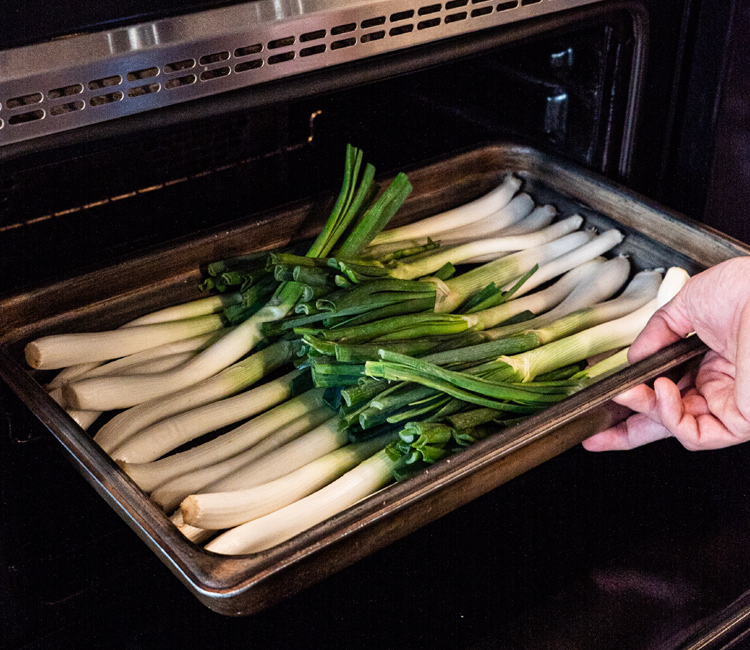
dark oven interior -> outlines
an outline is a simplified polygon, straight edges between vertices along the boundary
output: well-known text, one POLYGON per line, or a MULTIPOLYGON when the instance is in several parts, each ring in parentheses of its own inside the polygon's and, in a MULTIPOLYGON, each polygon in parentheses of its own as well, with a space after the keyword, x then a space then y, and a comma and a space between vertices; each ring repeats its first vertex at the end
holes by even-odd
MULTIPOLYGON (((50 437, 3 385, 0 442, 4 466, 0 478, 0 602, 4 604, 0 633, 15 648, 36 641, 49 647, 79 647, 85 640, 97 647, 167 648, 181 641, 251 640, 255 647, 349 647, 359 638, 372 647, 549 648, 677 648, 745 591, 750 575, 741 551, 749 536, 744 478, 750 457, 744 448, 693 456, 670 441, 625 455, 594 456, 575 449, 263 614, 244 620, 224 619, 201 607, 68 465, 50 437)), ((690 3, 620 3, 614 2, 473 34, 134 117, 0 149, 0 286, 5 294, 115 262, 151 247, 336 188, 344 143, 356 143, 383 174, 488 142, 514 140, 553 152, 676 207, 706 173, 713 141, 711 119, 685 101, 696 88, 695 69, 720 65, 720 50, 696 62, 688 53, 724 19, 721 2, 709 18, 690 3)), ((719 81, 708 74, 698 84, 716 92, 719 81)), ((701 217, 700 199, 688 205, 691 216, 701 217)))

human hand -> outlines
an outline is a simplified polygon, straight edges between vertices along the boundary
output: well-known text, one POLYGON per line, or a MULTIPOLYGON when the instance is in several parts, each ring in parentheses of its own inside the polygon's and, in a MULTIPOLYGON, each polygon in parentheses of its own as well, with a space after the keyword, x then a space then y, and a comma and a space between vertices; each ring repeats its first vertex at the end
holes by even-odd
POLYGON ((664 377, 656 379, 653 389, 640 384, 614 400, 636 412, 627 420, 586 440, 582 445, 590 451, 626 450, 674 435, 688 450, 717 449, 750 440, 750 258, 734 258, 692 277, 674 299, 657 311, 631 347, 628 356, 632 364, 694 332, 711 348, 703 358, 696 373, 688 374, 677 384, 664 377))

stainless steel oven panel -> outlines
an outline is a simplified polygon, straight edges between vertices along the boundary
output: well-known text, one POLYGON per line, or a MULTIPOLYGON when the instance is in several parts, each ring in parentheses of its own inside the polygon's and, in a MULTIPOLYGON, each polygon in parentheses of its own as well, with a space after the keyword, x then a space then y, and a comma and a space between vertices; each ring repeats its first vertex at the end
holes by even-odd
POLYGON ((475 31, 550 14, 601 1, 591 0, 306 0, 294 1, 261 0, 95 33, 79 35, 0 52, 0 146, 319 69, 475 31))

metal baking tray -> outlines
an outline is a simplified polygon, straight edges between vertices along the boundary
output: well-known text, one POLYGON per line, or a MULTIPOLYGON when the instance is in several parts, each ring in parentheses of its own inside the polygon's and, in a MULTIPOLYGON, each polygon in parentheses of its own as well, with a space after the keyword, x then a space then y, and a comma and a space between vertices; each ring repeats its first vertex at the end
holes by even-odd
MULTIPOLYGON (((214 555, 184 539, 170 521, 66 413, 50 399, 39 382, 46 378, 25 369, 22 351, 26 341, 49 333, 113 328, 130 319, 166 305, 165 296, 176 302, 198 296, 199 265, 243 252, 274 247, 309 235, 322 225, 325 199, 313 199, 253 217, 216 231, 194 235, 171 245, 84 275, 69 278, 0 300, 0 375, 60 443, 75 467, 167 566, 208 607, 227 616, 255 613, 373 552, 576 445, 589 436, 624 417, 625 411, 609 401, 620 391, 676 369, 707 349, 696 336, 682 341, 636 365, 606 379, 514 427, 498 433, 400 483, 392 485, 291 540, 261 553, 232 557, 214 555)), ((678 216, 596 175, 531 148, 515 144, 490 144, 408 170, 415 190, 398 216, 399 221, 413 220, 462 203, 487 192, 508 171, 520 175, 537 201, 555 203, 563 214, 582 213, 589 224, 602 227, 618 226, 628 235, 617 251, 628 253, 638 268, 680 264, 692 272, 749 252, 749 248, 707 227, 678 216)))

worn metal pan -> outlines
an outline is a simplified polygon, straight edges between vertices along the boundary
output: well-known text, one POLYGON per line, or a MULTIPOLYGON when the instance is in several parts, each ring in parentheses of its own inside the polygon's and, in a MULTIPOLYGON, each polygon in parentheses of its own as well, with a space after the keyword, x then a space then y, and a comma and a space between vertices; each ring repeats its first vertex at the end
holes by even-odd
MULTIPOLYGON (((322 222, 321 201, 311 200, 250 218, 222 230, 191 236, 165 247, 84 275, 63 280, 0 300, 0 375, 51 432, 80 473, 191 591, 211 609, 231 616, 257 612, 371 553, 574 446, 587 437, 624 417, 624 410, 611 404, 611 398, 622 390, 674 370, 706 351, 697 337, 687 339, 622 372, 612 376, 512 428, 503 431, 401 483, 394 484, 289 541, 261 553, 235 557, 217 556, 185 540, 164 514, 45 392, 40 383, 44 376, 25 369, 21 348, 29 339, 54 332, 106 329, 168 304, 198 296, 199 265, 246 251, 274 247, 311 234, 322 222)), ((537 201, 555 203, 564 215, 579 211, 594 227, 617 225, 628 235, 618 251, 629 254, 638 268, 680 264, 693 273, 733 256, 749 254, 749 248, 717 232, 668 211, 600 177, 529 147, 512 144, 490 144, 410 170, 414 191, 397 219, 408 221, 466 202, 491 189, 506 172, 516 172, 537 201)))

